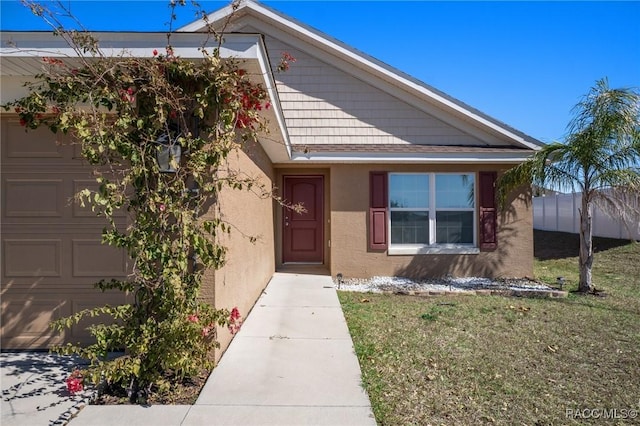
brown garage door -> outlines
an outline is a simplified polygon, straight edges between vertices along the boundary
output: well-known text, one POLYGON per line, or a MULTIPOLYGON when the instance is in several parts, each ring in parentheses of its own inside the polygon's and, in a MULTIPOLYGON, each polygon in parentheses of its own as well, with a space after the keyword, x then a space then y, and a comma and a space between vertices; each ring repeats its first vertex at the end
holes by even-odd
POLYGON ((102 278, 123 277, 127 270, 125 253, 100 244, 100 234, 104 221, 93 214, 90 209, 82 208, 72 202, 73 194, 84 187, 96 188, 88 167, 76 156, 77 147, 56 145, 56 136, 45 129, 26 132, 19 124, 17 118, 3 118, 1 124, 1 241, 1 283, 1 345, 3 349, 16 348, 44 348, 63 341, 88 342, 88 335, 83 327, 76 327, 62 335, 54 334, 49 327, 49 321, 104 303, 118 304, 124 302, 121 293, 102 293, 92 285, 102 278))

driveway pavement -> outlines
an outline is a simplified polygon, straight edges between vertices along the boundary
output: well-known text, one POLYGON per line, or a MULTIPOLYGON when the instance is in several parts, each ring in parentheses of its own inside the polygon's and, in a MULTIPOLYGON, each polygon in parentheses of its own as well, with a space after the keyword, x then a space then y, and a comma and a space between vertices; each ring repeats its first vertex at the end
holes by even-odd
POLYGON ((86 392, 71 396, 66 388, 65 380, 73 369, 81 365, 82 361, 75 357, 53 355, 46 352, 2 352, 0 356, 2 398, 0 424, 4 426, 13 426, 65 424, 70 417, 78 411, 90 394, 86 392))

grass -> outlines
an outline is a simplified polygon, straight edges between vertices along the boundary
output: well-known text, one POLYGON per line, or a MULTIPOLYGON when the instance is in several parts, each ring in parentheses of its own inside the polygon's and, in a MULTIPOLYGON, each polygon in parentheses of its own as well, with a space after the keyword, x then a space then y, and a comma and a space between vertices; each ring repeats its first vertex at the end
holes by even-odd
MULTIPOLYGON (((593 273, 596 286, 606 292, 607 297, 586 296, 571 294, 565 299, 530 299, 464 295, 428 298, 339 292, 339 295, 362 369, 364 385, 370 398, 379 425, 499 424, 512 425, 583 424, 590 421, 606 424, 607 420, 590 420, 567 417, 567 410, 602 409, 640 410, 640 244, 595 238, 596 254, 593 273)), ((577 235, 535 231, 535 273, 537 278, 555 284, 557 276, 565 276, 570 290, 577 287, 577 235)), ((639 419, 618 419, 615 424, 630 424, 639 419)))

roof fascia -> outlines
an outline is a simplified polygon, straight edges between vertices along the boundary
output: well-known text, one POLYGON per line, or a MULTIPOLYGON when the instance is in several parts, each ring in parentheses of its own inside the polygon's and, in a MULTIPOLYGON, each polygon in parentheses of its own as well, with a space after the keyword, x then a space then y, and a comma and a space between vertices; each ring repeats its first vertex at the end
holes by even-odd
MULTIPOLYGON (((220 47, 220 57, 232 57, 238 59, 254 59, 258 56, 259 42, 263 38, 259 34, 230 34, 225 36, 222 44, 202 33, 174 33, 171 37, 171 45, 176 55, 189 59, 203 58, 202 48, 209 49, 220 47)), ((70 46, 64 38, 52 36, 52 32, 1 32, 0 56, 9 58, 14 57, 32 57, 39 58, 43 56, 72 58, 78 56, 77 52, 70 46)), ((99 40, 100 50, 105 56, 121 56, 126 52, 129 56, 142 58, 153 57, 153 49, 163 51, 167 45, 167 33, 153 32, 142 33, 136 32, 95 32, 91 34, 99 40)), ((263 51, 265 44, 261 44, 263 51)))
POLYGON ((498 163, 503 164, 518 164, 528 159, 532 153, 531 151, 526 151, 522 153, 497 153, 493 152, 489 153, 386 153, 368 152, 348 153, 322 152, 304 153, 294 152, 291 158, 291 163, 379 163, 402 164, 492 164, 498 163))
MULTIPOLYGON (((186 59, 203 59, 202 48, 211 49, 219 47, 221 57, 243 60, 255 60, 259 66, 261 79, 271 100, 272 112, 275 116, 278 130, 284 143, 285 155, 281 152, 280 142, 262 141, 262 145, 273 162, 285 161, 291 158, 292 148, 271 67, 262 34, 229 34, 225 36, 222 44, 202 33, 173 33, 171 40, 171 45, 175 54, 186 59)), ((53 37, 51 32, 1 32, 0 58, 5 63, 13 58, 33 61, 34 70, 40 68, 42 56, 66 58, 73 58, 78 56, 76 51, 61 37, 53 37)), ((107 56, 122 56, 126 54, 132 57, 154 57, 153 51, 165 49, 167 42, 166 33, 95 32, 91 34, 99 40, 101 52, 107 56)), ((0 74, 5 75, 4 68, 0 63, 0 74)))
POLYGON ((207 22, 214 23, 229 18, 232 14, 237 13, 245 7, 251 2, 243 0, 235 11, 231 3, 207 15, 206 21, 203 19, 199 19, 176 30, 178 32, 198 32, 204 30, 207 26, 207 22))
MULTIPOLYGON (((491 133, 500 135, 520 146, 537 151, 545 144, 521 132, 410 76, 380 61, 298 21, 293 19, 251 0, 243 0, 235 13, 245 9, 253 12, 269 20, 291 32, 299 34, 313 45, 329 51, 338 56, 345 61, 407 91, 420 94, 430 103, 460 117, 462 121, 475 124, 476 128, 485 129, 491 133)), ((207 16, 210 23, 228 18, 230 14, 235 12, 228 6, 207 16)), ((205 24, 203 20, 199 20, 182 28, 178 31, 198 31, 204 28, 205 24)), ((465 127, 461 122, 451 123, 458 126, 465 127)), ((448 122, 441 114, 438 118, 448 122)), ((360 79, 371 81, 358 75, 360 79)), ((428 112, 435 115, 433 111, 428 112)))
MULTIPOLYGON (((259 35, 258 42, 259 46, 257 58, 265 85, 265 88, 271 100, 271 106, 276 118, 278 128, 282 137, 288 160, 292 158, 292 147, 280 101, 275 80, 273 74, 263 37, 259 35)), ((263 146, 271 158, 275 159, 270 152, 275 149, 266 145, 269 142, 264 142, 263 146)))

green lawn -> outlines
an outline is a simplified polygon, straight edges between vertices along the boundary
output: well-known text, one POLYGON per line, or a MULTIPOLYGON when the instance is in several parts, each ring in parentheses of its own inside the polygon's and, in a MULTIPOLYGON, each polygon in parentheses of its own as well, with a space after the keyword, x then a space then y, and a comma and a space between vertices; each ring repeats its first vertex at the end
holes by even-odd
MULTIPOLYGON (((629 410, 640 410, 640 244, 595 238, 597 252, 594 271, 595 285, 606 292, 607 297, 571 295, 565 299, 529 299, 494 296, 448 296, 427 298, 340 292, 340 297, 362 369, 364 385, 368 391, 378 423, 382 425, 496 424, 515 425, 580 424, 595 420, 567 417, 567 409, 587 415, 586 409, 618 409, 607 413, 625 417, 629 410)), ((567 278, 570 290, 577 287, 577 237, 567 234, 536 231, 536 277, 553 284, 559 274, 567 278)), ((617 419, 615 424, 632 424, 639 419, 617 419)), ((599 419, 598 425, 615 421, 599 419)))

